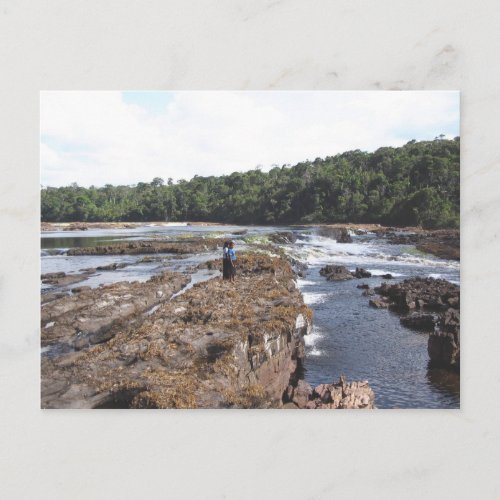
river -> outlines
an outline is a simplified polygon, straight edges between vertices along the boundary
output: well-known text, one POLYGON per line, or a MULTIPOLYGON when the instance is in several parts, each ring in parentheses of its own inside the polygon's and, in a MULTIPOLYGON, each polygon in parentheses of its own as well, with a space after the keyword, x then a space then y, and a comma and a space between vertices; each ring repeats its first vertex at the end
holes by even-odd
MULTIPOLYGON (((440 259, 417 251, 413 246, 388 244, 384 239, 369 233, 352 236, 353 243, 337 243, 334 239, 320 236, 315 228, 292 228, 299 238, 293 245, 283 245, 285 252, 309 265, 305 276, 297 282, 307 303, 314 312, 314 325, 312 333, 306 337, 306 349, 305 380, 314 386, 321 382, 337 380, 342 373, 350 380, 367 380, 375 392, 377 408, 460 408, 459 375, 442 370, 428 368, 427 334, 415 332, 400 325, 399 316, 384 309, 369 308, 368 300, 356 286, 363 282, 373 287, 384 281, 380 276, 390 272, 394 277, 393 282, 416 276, 443 278, 458 284, 460 279, 459 262, 440 259), (352 270, 361 266, 372 273, 372 278, 330 283, 318 273, 325 264, 341 264, 352 270)), ((111 256, 68 256, 64 253, 70 247, 91 246, 101 243, 121 240, 172 237, 222 233, 235 240, 237 248, 250 248, 252 237, 265 237, 266 233, 291 229, 280 227, 204 226, 147 226, 130 229, 96 229, 87 231, 55 232, 43 232, 41 240, 41 273, 64 271, 68 274, 77 273, 82 269, 124 262, 126 267, 112 271, 95 272, 84 281, 72 286, 96 286, 122 280, 143 281, 165 269, 182 270, 216 256, 209 254, 181 256, 162 255, 150 260, 137 255, 111 256)), ((206 273, 195 277, 196 281, 213 277, 216 273, 206 273)), ((47 285, 42 285, 42 293, 53 289, 47 285)))

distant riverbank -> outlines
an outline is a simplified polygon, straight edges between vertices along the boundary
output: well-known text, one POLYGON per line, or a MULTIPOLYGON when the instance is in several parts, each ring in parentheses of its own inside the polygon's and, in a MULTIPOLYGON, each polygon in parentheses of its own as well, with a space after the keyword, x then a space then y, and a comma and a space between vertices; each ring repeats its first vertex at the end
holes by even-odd
POLYGON ((149 222, 41 222, 41 231, 81 231, 97 229, 130 229, 142 227, 167 227, 190 226, 212 226, 219 225, 218 223, 208 222, 176 222, 153 221, 149 222))

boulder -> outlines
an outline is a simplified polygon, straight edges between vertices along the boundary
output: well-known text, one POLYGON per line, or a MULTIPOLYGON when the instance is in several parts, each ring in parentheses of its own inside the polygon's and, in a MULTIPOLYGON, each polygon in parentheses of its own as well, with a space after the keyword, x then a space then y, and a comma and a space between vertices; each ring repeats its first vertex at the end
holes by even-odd
POLYGON ((437 314, 416 312, 401 318, 400 321, 402 325, 415 330, 426 331, 432 332, 433 331, 438 320, 437 314))
POLYGON ((341 227, 340 234, 337 238, 337 242, 340 243, 352 243, 353 240, 348 231, 346 228, 342 228, 341 227))
POLYGON ((296 404, 298 408, 305 408, 313 391, 310 385, 303 380, 299 380, 297 386, 293 389, 292 402, 296 404))
POLYGON ((280 244, 288 244, 295 243, 297 239, 297 238, 296 234, 291 231, 280 231, 282 232, 277 232, 270 235, 269 238, 273 243, 280 244))
POLYGON ((365 269, 356 267, 356 269, 355 271, 351 273, 355 278, 369 278, 373 275, 368 271, 366 270, 365 269))
POLYGON ((325 276, 328 281, 339 281, 344 280, 353 279, 352 275, 346 267, 338 265, 327 265, 320 270, 320 275, 325 276))
POLYGON ((430 334, 428 344, 428 353, 431 361, 431 365, 435 366, 451 368, 459 370, 460 364, 460 310, 451 308, 440 316, 438 324, 434 331, 430 334))
POLYGON ((111 263, 111 264, 100 266, 99 266, 95 269, 98 271, 111 271, 123 268, 129 265, 126 263, 111 263))
POLYGON ((321 226, 317 228, 317 234, 323 237, 334 239, 339 243, 352 243, 352 239, 347 228, 343 227, 321 226))

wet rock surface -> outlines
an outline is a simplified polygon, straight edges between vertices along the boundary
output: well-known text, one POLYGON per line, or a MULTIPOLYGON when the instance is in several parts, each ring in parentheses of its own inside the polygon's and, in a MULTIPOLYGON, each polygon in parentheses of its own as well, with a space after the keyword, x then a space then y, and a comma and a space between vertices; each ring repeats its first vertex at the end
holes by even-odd
POLYGON ((459 369, 460 363, 460 287, 445 280, 430 278, 422 278, 416 277, 391 286, 385 283, 374 289, 382 298, 369 300, 372 307, 389 307, 392 311, 406 315, 400 320, 403 325, 411 328, 430 332, 428 344, 428 349, 431 365, 441 367, 459 369))
POLYGON ((415 277, 417 278, 407 279, 399 283, 391 285, 385 283, 374 289, 378 294, 389 299, 391 310, 401 313, 407 313, 415 309, 442 312, 446 311, 450 307, 459 307, 460 299, 460 287, 445 280, 440 279, 415 277))
POLYGON ((428 230, 417 229, 413 232, 392 232, 391 228, 387 228, 386 235, 390 243, 396 244, 415 245, 417 249, 434 255, 441 258, 455 260, 460 260, 460 233, 458 229, 428 230))
POLYGON ((64 294, 54 300, 44 304, 41 310, 41 336, 42 348, 57 344, 65 349, 81 349, 108 340, 117 332, 115 327, 120 323, 126 324, 137 316, 142 314, 148 309, 166 300, 174 293, 178 291, 190 281, 190 277, 176 273, 163 273, 162 275, 154 277, 145 283, 130 282, 121 282, 93 289, 89 287, 82 287, 75 289, 73 295, 64 294))
POLYGON ((400 321, 402 325, 412 329, 417 330, 432 332, 434 329, 438 321, 438 315, 436 314, 416 312, 401 318, 400 321))
POLYGON ((353 279, 353 275, 351 273, 346 267, 338 265, 328 265, 320 269, 320 275, 324 276, 329 281, 339 281, 344 280, 353 279))
POLYGON ((75 274, 67 274, 64 272, 60 272, 46 273, 41 275, 41 281, 43 284, 61 287, 71 285, 85 280, 96 270, 85 270, 84 272, 75 274))
POLYGON ((288 258, 287 256, 288 261, 292 267, 293 272, 298 276, 302 278, 304 278, 305 277, 308 266, 307 264, 298 260, 288 256, 288 258))
POLYGON ((357 267, 353 272, 349 271, 345 266, 337 265, 327 265, 320 269, 320 275, 324 276, 329 281, 337 281, 348 280, 354 278, 360 279, 364 278, 368 278, 372 276, 370 272, 362 268, 357 267))
POLYGON ((274 233, 269 236, 270 241, 277 244, 286 244, 295 243, 297 239, 297 237, 295 233, 291 231, 281 231, 283 232, 278 232, 274 233))
POLYGON ((431 362, 434 366, 441 366, 459 369, 460 365, 460 310, 450 308, 441 316, 437 325, 429 337, 428 347, 428 351, 431 362))
POLYGON ((362 268, 358 268, 358 266, 355 271, 350 274, 354 275, 352 276, 359 279, 362 278, 368 278, 372 276, 371 272, 368 271, 362 268))
POLYGON ((338 383, 325 384, 321 384, 313 388, 301 379, 295 386, 291 385, 287 388, 284 398, 285 407, 291 409, 295 408, 318 409, 373 409, 375 396, 367 381, 354 382, 348 383, 345 377, 341 376, 338 383))
POLYGON ((320 226, 317 230, 317 234, 324 237, 335 239, 339 243, 352 243, 352 238, 349 233, 348 229, 345 227, 324 226, 320 226))

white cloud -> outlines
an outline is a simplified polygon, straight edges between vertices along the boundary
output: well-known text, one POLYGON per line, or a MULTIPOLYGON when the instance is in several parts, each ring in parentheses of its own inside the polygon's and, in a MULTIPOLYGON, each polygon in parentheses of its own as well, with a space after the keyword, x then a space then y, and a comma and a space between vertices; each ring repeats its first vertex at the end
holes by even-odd
POLYGON ((267 168, 273 164, 296 163, 303 160, 331 155, 352 149, 373 150, 382 146, 403 144, 411 139, 430 139, 441 133, 458 135, 458 93, 454 92, 176 92, 165 108, 151 114, 139 105, 126 103, 119 92, 67 92, 51 91, 41 93, 41 156, 42 184, 56 186, 77 182, 81 185, 130 184, 149 181, 154 177, 188 179, 195 175, 217 175, 250 169, 260 164, 267 168))

